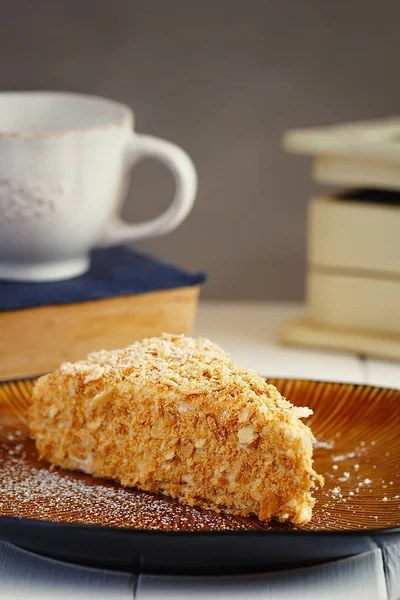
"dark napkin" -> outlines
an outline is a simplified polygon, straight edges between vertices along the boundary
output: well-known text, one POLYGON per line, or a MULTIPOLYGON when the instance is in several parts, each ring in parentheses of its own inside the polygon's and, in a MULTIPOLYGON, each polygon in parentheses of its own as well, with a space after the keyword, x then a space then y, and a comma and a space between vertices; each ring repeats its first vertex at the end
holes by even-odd
POLYGON ((102 250, 97 250, 92 253, 92 261, 90 270, 82 276, 69 280, 53 282, 16 282, 0 281, 0 310, 15 310, 41 306, 74 303, 120 296, 139 294, 149 292, 198 285, 204 282, 206 278, 203 273, 192 273, 149 256, 124 247, 102 250))

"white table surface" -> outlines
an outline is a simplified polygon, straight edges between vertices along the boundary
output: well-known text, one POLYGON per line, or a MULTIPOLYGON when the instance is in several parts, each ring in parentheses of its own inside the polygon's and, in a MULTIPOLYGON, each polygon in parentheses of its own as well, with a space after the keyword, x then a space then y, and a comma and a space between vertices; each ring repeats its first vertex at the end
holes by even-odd
MULTIPOLYGON (((121 574, 69 566, 41 558, 0 543, 0 599, 5 600, 23 598, 35 599, 40 598, 73 598, 77 600, 90 598, 147 599, 202 599, 315 600, 350 598, 354 600, 398 600, 400 596, 400 545, 371 551, 358 556, 324 565, 290 572, 241 577, 196 578, 121 574)), ((366 359, 359 356, 277 346, 274 340, 274 331, 281 320, 302 314, 302 306, 297 304, 239 303, 202 302, 200 308, 194 334, 208 337, 222 345, 242 367, 260 371, 267 376, 291 377, 364 383, 400 388, 400 363, 366 359)))
POLYGON ((277 345, 274 338, 275 331, 279 323, 291 318, 301 316, 304 311, 302 304, 276 303, 239 303, 201 302, 195 330, 195 335, 204 335, 221 344, 241 366, 259 371, 267 376, 305 378, 368 384, 396 388, 400 388, 400 363, 396 362, 368 359, 352 354, 313 350, 277 345))

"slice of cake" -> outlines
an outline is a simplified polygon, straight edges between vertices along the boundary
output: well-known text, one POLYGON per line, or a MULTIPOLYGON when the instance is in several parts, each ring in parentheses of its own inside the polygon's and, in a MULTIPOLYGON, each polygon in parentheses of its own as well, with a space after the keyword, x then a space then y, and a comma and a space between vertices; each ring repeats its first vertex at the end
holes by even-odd
POLYGON ((62 364, 58 370, 39 379, 35 385, 29 419, 40 457, 57 466, 115 480, 123 485, 166 494, 186 503, 244 516, 254 514, 261 520, 277 519, 301 525, 310 521, 314 502, 310 492, 316 480, 324 482, 312 468, 313 434, 300 420, 313 412, 307 408, 294 406, 258 374, 238 368, 221 348, 206 339, 193 339, 182 336, 165 335, 136 343, 126 349, 93 353, 84 361, 62 364))

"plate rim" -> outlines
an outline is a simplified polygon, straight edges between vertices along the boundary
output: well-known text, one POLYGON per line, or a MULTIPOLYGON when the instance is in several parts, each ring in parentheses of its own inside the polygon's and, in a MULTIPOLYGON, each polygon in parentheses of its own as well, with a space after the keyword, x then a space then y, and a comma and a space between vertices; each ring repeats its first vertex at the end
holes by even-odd
POLYGON ((23 523, 27 523, 34 524, 38 526, 64 528, 82 528, 82 529, 100 532, 109 531, 118 532, 119 535, 141 534, 149 537, 153 536, 170 537, 227 537, 239 535, 252 536, 268 535, 312 537, 334 537, 339 535, 343 537, 374 537, 383 535, 400 533, 400 525, 394 527, 370 529, 359 529, 351 530, 347 529, 329 530, 280 529, 260 530, 205 530, 199 531, 189 530, 180 530, 169 531, 154 529, 144 529, 124 527, 117 527, 110 525, 102 525, 74 522, 64 522, 0 515, 0 539, 1 537, 1 525, 5 522, 6 524, 23 523))

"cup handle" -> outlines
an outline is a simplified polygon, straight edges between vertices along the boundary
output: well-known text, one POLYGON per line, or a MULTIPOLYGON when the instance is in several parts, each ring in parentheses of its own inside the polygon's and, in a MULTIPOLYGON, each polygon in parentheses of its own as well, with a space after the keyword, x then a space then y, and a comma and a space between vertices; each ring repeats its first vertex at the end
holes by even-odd
POLYGON ((139 159, 146 157, 150 157, 158 159, 170 169, 174 177, 175 183, 175 194, 169 207, 160 215, 145 222, 132 224, 124 221, 118 216, 114 218, 108 223, 103 237, 98 246, 106 247, 129 243, 137 240, 164 235, 178 227, 184 220, 192 209, 197 191, 197 177, 196 170, 192 161, 185 151, 173 143, 151 136, 138 134, 133 131, 127 145, 125 161, 130 170, 139 159))

